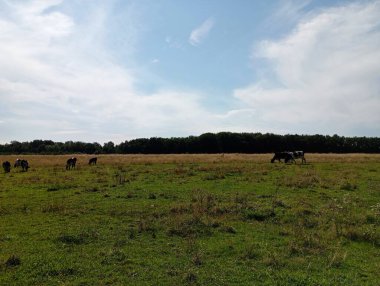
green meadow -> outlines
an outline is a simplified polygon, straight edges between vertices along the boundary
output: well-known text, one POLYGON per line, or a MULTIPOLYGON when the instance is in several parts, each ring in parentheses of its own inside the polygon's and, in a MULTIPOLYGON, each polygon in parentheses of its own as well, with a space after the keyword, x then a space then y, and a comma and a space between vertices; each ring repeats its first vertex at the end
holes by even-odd
MULTIPOLYGON (((29 161, 31 169, 27 172, 12 168, 10 173, 0 172, 0 285, 380 285, 380 155, 362 154, 306 154, 307 164, 270 163, 271 155, 218 154, 214 155, 100 155, 96 166, 87 165, 90 156, 79 155, 76 170, 65 170, 65 162, 71 156, 49 156, 35 155, 19 156, 29 161)), ((9 160, 12 164, 17 156, 0 156, 0 161, 9 160)))

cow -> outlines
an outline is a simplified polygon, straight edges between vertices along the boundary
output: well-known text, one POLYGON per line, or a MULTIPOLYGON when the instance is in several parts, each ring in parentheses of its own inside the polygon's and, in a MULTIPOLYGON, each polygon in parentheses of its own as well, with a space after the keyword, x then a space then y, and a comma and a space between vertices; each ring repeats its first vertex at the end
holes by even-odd
POLYGON ((300 158, 302 159, 302 163, 306 163, 306 160, 304 156, 304 151, 294 151, 293 154, 294 159, 298 159, 300 158))
POLYGON ((29 167, 29 164, 27 160, 21 160, 20 166, 21 164, 22 171, 28 171, 29 167))
POLYGON ((18 158, 17 158, 14 164, 14 168, 22 167, 21 166, 21 162, 22 160, 18 158))
POLYGON ((68 158, 66 166, 66 170, 69 170, 76 167, 77 158, 73 157, 69 159, 68 158))
POLYGON ((97 163, 97 157, 93 157, 92 159, 91 157, 88 164, 91 165, 96 165, 97 163))
POLYGON ((2 163, 2 167, 3 167, 5 173, 11 172, 10 171, 11 167, 11 163, 8 161, 6 161, 2 163))
POLYGON ((286 152, 275 152, 274 156, 271 160, 271 163, 274 163, 277 159, 280 163, 283 158, 285 162, 286 163, 291 162, 295 162, 295 161, 294 157, 293 152, 284 151, 286 152))

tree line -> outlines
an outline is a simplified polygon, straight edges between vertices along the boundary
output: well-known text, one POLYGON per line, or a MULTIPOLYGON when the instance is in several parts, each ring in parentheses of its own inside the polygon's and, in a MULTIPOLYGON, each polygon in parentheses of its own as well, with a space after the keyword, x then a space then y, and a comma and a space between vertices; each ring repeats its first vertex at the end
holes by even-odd
POLYGON ((125 141, 119 144, 115 144, 111 141, 103 144, 67 141, 68 142, 55 142, 51 140, 35 140, 28 142, 11 141, 10 143, 0 144, 0 154, 70 154, 74 153, 95 154, 110 154, 114 153, 127 154, 165 154, 196 153, 270 153, 278 151, 295 150, 301 150, 311 153, 380 153, 380 138, 376 137, 347 137, 335 135, 331 136, 327 135, 280 135, 269 133, 264 134, 260 133, 241 133, 221 132, 219 133, 206 133, 198 136, 163 138, 159 137, 145 138, 141 138, 125 141))

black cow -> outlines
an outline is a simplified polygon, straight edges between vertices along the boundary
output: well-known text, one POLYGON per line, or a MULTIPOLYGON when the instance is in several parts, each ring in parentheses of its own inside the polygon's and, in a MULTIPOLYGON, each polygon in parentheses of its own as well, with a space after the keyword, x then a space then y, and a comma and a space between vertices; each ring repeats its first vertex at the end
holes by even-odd
POLYGON ((89 163, 89 165, 96 165, 97 163, 97 157, 92 157, 94 158, 90 158, 89 163))
POLYGON ((29 167, 29 164, 27 160, 21 159, 17 158, 14 164, 14 168, 22 167, 22 171, 27 171, 29 167))
POLYGON ((22 168, 22 171, 28 171, 29 168, 29 164, 27 160, 21 160, 21 163, 20 164, 22 168))
POLYGON ((10 172, 11 167, 11 163, 8 161, 6 161, 2 163, 2 166, 5 172, 6 173, 10 172))
POLYGON ((293 154, 294 159, 302 158, 300 159, 302 159, 302 163, 306 163, 306 160, 304 156, 304 151, 294 151, 293 154))
POLYGON ((271 160, 271 163, 274 163, 277 159, 280 163, 283 158, 285 162, 286 163, 291 162, 295 162, 295 161, 294 157, 293 152, 289 152, 285 151, 286 152, 275 152, 274 156, 271 160))
POLYGON ((77 158, 73 157, 69 159, 68 158, 66 166, 66 170, 69 170, 76 167, 77 158))

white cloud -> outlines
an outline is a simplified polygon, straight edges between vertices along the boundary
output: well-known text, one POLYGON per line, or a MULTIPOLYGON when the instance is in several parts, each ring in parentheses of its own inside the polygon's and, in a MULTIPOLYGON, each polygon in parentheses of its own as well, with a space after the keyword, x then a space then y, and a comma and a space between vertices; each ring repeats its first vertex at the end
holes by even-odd
MULTIPOLYGON (((112 140, 119 141, 140 136, 186 135, 209 130, 215 123, 214 117, 202 107, 197 93, 170 89, 149 94, 139 92, 135 87, 136 78, 134 72, 115 63, 104 48, 105 19, 107 15, 98 10, 94 12, 88 11, 92 18, 85 24, 76 23, 73 17, 58 11, 61 1, 34 1, 20 2, 16 5, 5 3, 9 16, 3 17, 0 10, 0 104, 2 111, 0 118, 0 143, 12 140, 30 140, 38 138, 58 140, 107 141, 112 140), (201 118, 212 123, 194 123, 201 118), (93 31, 95 25, 97 33, 93 31)), ((132 38, 136 39, 134 32, 132 38)))
MULTIPOLYGON (((86 11, 86 21, 78 22, 76 18, 61 9, 59 0, 35 1, 5 1, 0 7, 0 143, 12 140, 32 140, 37 138, 59 140, 74 140, 107 142, 111 140, 117 142, 136 137, 194 135, 209 131, 251 131, 291 133, 334 133, 352 135, 379 135, 380 121, 379 111, 380 105, 380 62, 379 1, 327 9, 316 14, 302 18, 294 31, 280 40, 262 42, 252 50, 252 61, 265 59, 270 65, 270 73, 264 73, 260 81, 234 91, 234 95, 241 107, 222 114, 211 113, 201 102, 207 96, 197 91, 168 88, 144 94, 135 87, 144 80, 140 70, 136 72, 120 65, 112 56, 107 47, 107 24, 108 10, 101 7, 86 11)), ((134 29, 133 20, 129 20, 127 29, 123 30, 127 56, 125 62, 134 61, 132 55, 139 38, 139 33, 134 29)), ((214 21, 210 19, 193 31, 189 41, 194 45, 201 44, 213 27, 214 21)), ((177 42, 169 37, 164 40, 172 47, 177 42)))
POLYGON ((170 48, 178 49, 182 49, 183 48, 183 44, 179 39, 171 37, 172 36, 166 36, 165 39, 165 41, 170 48))
POLYGON ((312 1, 313 0, 288 0, 286 1, 282 1, 281 4, 282 4, 279 9, 275 12, 273 16, 270 20, 273 21, 285 21, 285 20, 293 22, 294 21, 300 20, 303 14, 302 10, 309 5, 312 1))
POLYGON ((206 20, 199 26, 192 31, 189 37, 189 43, 194 46, 197 46, 202 43, 202 42, 208 35, 212 29, 215 23, 214 19, 213 18, 209 18, 206 20))
POLYGON ((271 68, 268 73, 264 73, 261 79, 247 87, 235 90, 234 95, 244 104, 254 109, 258 121, 266 125, 268 129, 275 128, 286 133, 334 133, 350 135, 369 135, 378 136, 380 129, 380 75, 380 1, 371 1, 326 9, 313 15, 309 14, 304 17, 290 34, 280 40, 264 41, 254 48, 252 57, 253 61, 260 59, 266 59, 271 68))

